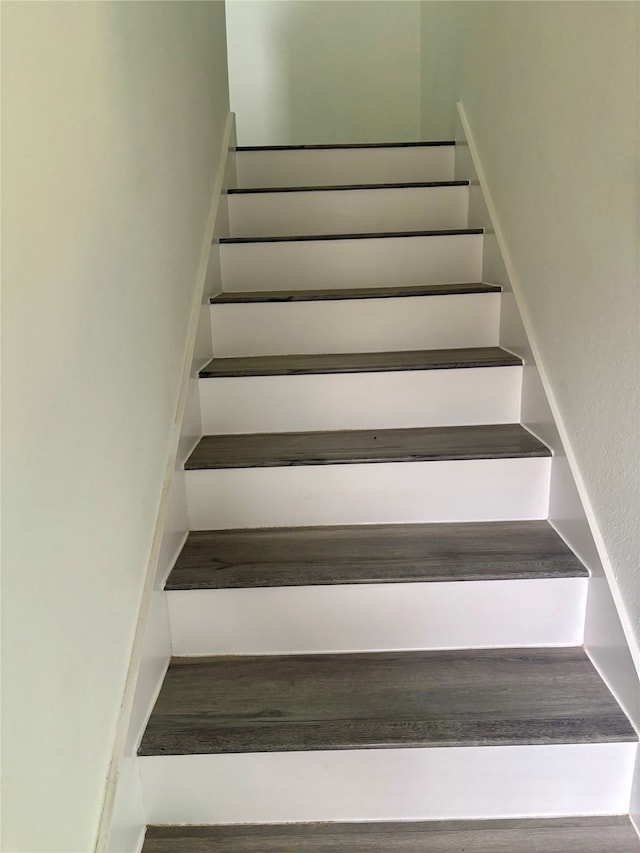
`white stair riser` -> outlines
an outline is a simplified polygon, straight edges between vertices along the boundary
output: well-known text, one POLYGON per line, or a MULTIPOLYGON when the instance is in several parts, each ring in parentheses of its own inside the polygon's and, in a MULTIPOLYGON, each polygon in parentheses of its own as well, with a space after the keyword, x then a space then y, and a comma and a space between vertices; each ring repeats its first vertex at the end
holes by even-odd
POLYGON ((636 744, 570 744, 525 746, 384 749, 222 755, 154 756, 139 759, 148 823, 161 824, 438 819, 559 816, 589 814, 622 814, 628 811, 636 744))
POLYGON ((247 188, 258 187, 314 186, 340 185, 364 183, 380 183, 454 180, 455 146, 426 146, 416 147, 255 151, 238 151, 236 155, 238 186, 247 188))
POLYGON ((372 584, 241 589, 173 591, 168 593, 173 655, 181 656, 245 654, 255 655, 429 649, 572 646, 581 645, 588 581, 584 578, 372 584))
POLYGON ((373 352, 427 349, 496 346, 499 338, 500 292, 475 294, 369 299, 211 305, 213 343, 216 356, 254 356, 299 353, 373 352))
POLYGON ((307 192, 264 193, 229 195, 229 203, 231 230, 233 236, 262 236, 355 233, 434 229, 459 229, 467 227, 469 186, 401 188, 307 192))
POLYGON ((481 281, 482 268, 482 234, 463 234, 455 235, 375 238, 222 244, 220 248, 224 289, 232 292, 258 290, 334 288, 416 285, 481 281))
POLYGON ((551 458, 525 458, 426 462, 362 464, 197 470, 186 472, 187 497, 191 530, 329 524, 384 523, 542 519, 547 517, 551 458))
POLYGON ((511 423, 519 422, 522 367, 506 367, 340 374, 213 378, 201 379, 199 383, 203 434, 356 429, 511 423))

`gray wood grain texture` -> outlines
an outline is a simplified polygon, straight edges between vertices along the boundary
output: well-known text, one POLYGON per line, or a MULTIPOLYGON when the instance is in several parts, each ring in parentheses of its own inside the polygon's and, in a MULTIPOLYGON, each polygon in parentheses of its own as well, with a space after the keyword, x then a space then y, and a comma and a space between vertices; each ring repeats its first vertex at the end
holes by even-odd
POLYGON ((404 148, 427 147, 455 146, 455 141, 451 140, 437 140, 435 141, 397 142, 381 143, 354 143, 320 144, 278 145, 244 146, 237 146, 235 150, 240 152, 261 151, 321 150, 361 149, 382 148, 404 148))
POLYGON ((322 301, 380 298, 404 298, 426 296, 457 295, 501 292, 501 287, 494 285, 481 282, 477 283, 462 283, 414 286, 401 286, 362 288, 340 288, 234 292, 222 292, 210 298, 211 304, 234 304, 273 302, 322 301))
POLYGON ((140 755, 223 753, 368 748, 617 742, 638 740, 634 730, 580 647, 541 649, 475 650, 198 658, 173 659, 140 746, 140 755))
POLYGON ((251 357, 237 357, 215 358, 200 371, 200 378, 282 375, 407 371, 442 369, 477 368, 522 365, 522 359, 498 347, 485 347, 413 351, 354 353, 304 354, 251 357))
POLYGON ((391 429, 242 434, 203 436, 184 465, 189 470, 200 469, 342 464, 540 457, 550 456, 551 452, 547 447, 519 424, 391 429))
POLYGON ((243 244, 289 242, 312 242, 400 238, 409 239, 423 237, 458 236, 473 235, 480 235, 484 233, 482 228, 467 228, 465 229, 437 229, 406 231, 362 232, 327 234, 289 235, 261 237, 228 237, 220 238, 220 244, 243 244))
POLYGON ((585 567, 546 521, 330 526, 208 531, 195 531, 190 533, 166 584, 168 590, 424 581, 456 581, 541 578, 585 577, 588 573, 585 567))
POLYGON ((344 823, 199 826, 149 826, 142 853, 376 853, 511 853, 639 853, 640 842, 627 816, 551 818, 543 819, 344 823))
POLYGON ((319 185, 284 187, 228 188, 227 195, 239 195, 275 193, 318 192, 335 191, 371 190, 390 189, 413 189, 439 187, 447 187, 470 186, 470 180, 453 180, 449 181, 405 182, 326 185, 319 185))

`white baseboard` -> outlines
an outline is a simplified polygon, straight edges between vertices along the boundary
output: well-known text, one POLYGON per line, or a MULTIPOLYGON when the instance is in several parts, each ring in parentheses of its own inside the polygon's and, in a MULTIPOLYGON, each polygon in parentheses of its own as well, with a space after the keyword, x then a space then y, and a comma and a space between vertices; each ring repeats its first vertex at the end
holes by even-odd
POLYGON ((635 641, 630 618, 616 582, 602 534, 598 524, 563 420, 537 342, 534 326, 525 309, 518 277, 510 258, 505 240, 482 166, 481 156, 475 143, 463 105, 459 102, 456 138, 456 178, 470 180, 470 227, 486 228, 483 261, 483 280, 501 285, 504 291, 500 336, 501 346, 523 357, 525 362, 522 396, 522 423, 554 450, 552 466, 549 511, 549 521, 582 560, 591 573, 585 624, 585 647, 595 666, 636 727, 640 729, 640 649, 635 641))
POLYGON ((146 821, 136 750, 147 720, 165 676, 171 655, 170 629, 166 594, 160 590, 154 589, 148 609, 137 677, 122 753, 117 757, 118 771, 117 777, 112 783, 115 793, 108 839, 98 850, 107 850, 111 853, 131 853, 141 849, 146 821))
POLYGON ((212 354, 208 301, 210 295, 219 290, 219 253, 217 239, 228 234, 225 190, 234 174, 234 167, 228 163, 235 157, 235 115, 230 113, 223 133, 222 146, 194 291, 181 380, 168 457, 166 461, 164 483, 131 656, 102 810, 96 850, 112 853, 137 853, 140 849, 147 820, 142 795, 136 750, 141 736, 161 685, 171 656, 171 642, 166 594, 163 585, 188 532, 184 476, 181 463, 201 434, 199 404, 197 392, 197 371, 212 354))
POLYGON ((629 807, 630 819, 638 835, 640 836, 640 746, 636 752, 636 759, 632 786, 630 808, 629 807))

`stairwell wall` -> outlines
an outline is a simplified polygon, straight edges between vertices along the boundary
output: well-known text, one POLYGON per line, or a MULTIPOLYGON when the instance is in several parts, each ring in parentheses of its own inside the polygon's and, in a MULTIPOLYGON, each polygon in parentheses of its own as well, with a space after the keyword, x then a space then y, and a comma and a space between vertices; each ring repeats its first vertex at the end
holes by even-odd
POLYGON ((2 5, 3 149, 3 621, 3 850, 85 852, 95 848, 134 640, 141 604, 154 575, 153 543, 162 496, 178 445, 185 367, 191 369, 190 330, 197 315, 211 239, 212 202, 229 127, 224 3, 8 3, 2 5))
POLYGON ((411 0, 340 0, 336 2, 317 0, 227 0, 227 20, 231 105, 238 118, 238 141, 240 145, 283 145, 403 141, 418 140, 420 131, 419 100, 420 66, 420 4, 411 0))
POLYGON ((639 8, 635 3, 426 2, 422 3, 422 111, 424 133, 448 136, 454 131, 454 100, 460 100, 470 125, 517 282, 520 309, 527 318, 541 369, 547 375, 576 465, 593 514, 600 553, 633 651, 637 656, 640 627, 639 426, 639 364, 640 342, 638 271, 639 108, 638 51, 639 8))

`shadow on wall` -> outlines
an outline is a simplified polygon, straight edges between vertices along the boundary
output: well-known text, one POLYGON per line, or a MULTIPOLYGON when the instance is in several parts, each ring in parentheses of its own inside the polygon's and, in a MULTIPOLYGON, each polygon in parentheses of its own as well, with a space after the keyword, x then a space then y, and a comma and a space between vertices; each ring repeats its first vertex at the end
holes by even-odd
POLYGON ((420 71, 420 4, 411 0, 269 0, 232 0, 228 5, 227 27, 232 108, 238 115, 238 140, 240 145, 403 141, 418 140, 420 135, 419 93, 420 71))

